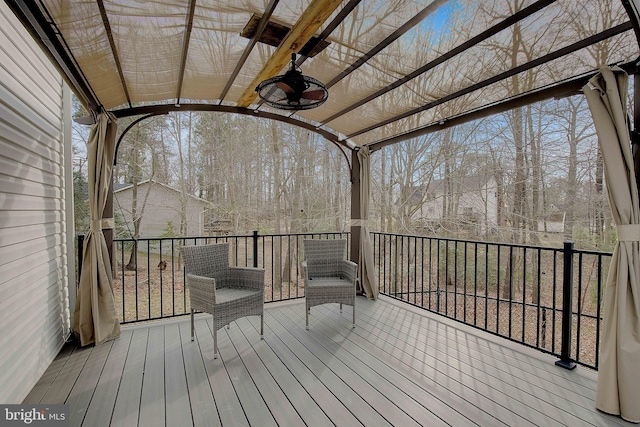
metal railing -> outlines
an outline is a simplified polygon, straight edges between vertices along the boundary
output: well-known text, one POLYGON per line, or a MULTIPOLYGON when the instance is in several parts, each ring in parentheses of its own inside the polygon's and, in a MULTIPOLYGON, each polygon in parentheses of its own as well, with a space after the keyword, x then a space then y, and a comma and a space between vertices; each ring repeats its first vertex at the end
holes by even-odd
MULTIPOLYGON (((577 363, 597 370, 601 325, 601 311, 604 285, 608 271, 611 253, 575 249, 571 242, 566 242, 563 248, 551 248, 382 233, 372 233, 376 271, 380 293, 558 357, 560 366, 571 368, 577 363), (571 311, 571 317, 562 315, 571 311)), ((184 315, 190 312, 188 293, 184 279, 184 269, 179 248, 183 245, 231 242, 231 264, 239 266, 252 266, 265 268, 265 303, 305 297, 300 265, 302 260, 302 240, 308 238, 350 238, 350 233, 340 232, 290 234, 261 234, 254 232, 249 235, 176 238, 116 239, 115 245, 113 290, 121 323, 129 323, 184 315)))
POLYGON ((601 326, 601 311, 603 291, 610 260, 611 253, 575 249, 572 242, 565 242, 564 248, 550 248, 522 245, 467 241, 451 239, 380 233, 372 233, 377 274, 380 292, 389 296, 558 357, 558 365, 571 369, 576 363, 597 369, 601 326))
POLYGON ((184 278, 184 266, 180 253, 180 246, 230 242, 230 256, 232 265, 265 268, 265 302, 279 301, 305 297, 300 265, 302 260, 302 240, 312 238, 349 238, 348 233, 332 232, 323 233, 279 234, 259 234, 256 230, 251 235, 194 237, 182 238, 160 238, 118 239, 114 240, 115 252, 114 260, 115 264, 113 286, 115 301, 121 323, 127 323, 151 320, 184 315, 190 312, 188 292, 184 278))

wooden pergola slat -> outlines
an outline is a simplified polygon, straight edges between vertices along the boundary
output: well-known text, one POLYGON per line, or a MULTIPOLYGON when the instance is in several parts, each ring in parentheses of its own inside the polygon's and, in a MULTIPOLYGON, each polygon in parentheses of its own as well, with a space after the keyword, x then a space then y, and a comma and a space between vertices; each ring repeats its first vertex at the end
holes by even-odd
POLYGON ((263 67, 261 71, 257 74, 241 96, 236 104, 240 107, 248 107, 258 97, 255 88, 261 81, 274 76, 282 70, 290 60, 292 52, 298 52, 310 39, 318 29, 329 17, 340 4, 341 0, 313 0, 287 35, 271 57, 263 67))

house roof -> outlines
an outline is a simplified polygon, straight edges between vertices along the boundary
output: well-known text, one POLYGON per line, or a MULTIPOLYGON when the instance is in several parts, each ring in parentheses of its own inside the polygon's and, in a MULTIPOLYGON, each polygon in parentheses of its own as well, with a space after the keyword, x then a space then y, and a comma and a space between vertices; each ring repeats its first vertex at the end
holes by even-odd
POLYGON ((621 64, 633 73, 639 51, 634 29, 638 30, 638 0, 479 0, 475 1, 445 0, 343 0, 246 0, 116 1, 44 0, 36 2, 5 0, 54 60, 83 103, 92 110, 110 109, 117 117, 191 109, 249 114, 289 122, 323 134, 326 138, 352 148, 366 144, 373 150, 393 143, 546 98, 575 94, 603 64, 621 64), (303 72, 327 84, 329 100, 319 108, 291 113, 269 108, 256 98, 255 86, 261 81, 286 70, 292 51, 299 54, 297 62, 303 72), (276 27, 284 27, 286 36, 277 35, 276 27))
MULTIPOLYGON (((138 186, 141 186, 150 184, 153 186, 159 186, 163 188, 171 191, 181 195, 182 193, 181 191, 175 188, 152 179, 148 179, 138 183, 138 186)), ((114 183, 113 186, 114 194, 118 195, 117 194, 132 188, 133 187, 133 183, 114 183)), ((209 205, 213 205, 213 203, 204 199, 192 195, 188 195, 190 198, 202 203, 209 205)))

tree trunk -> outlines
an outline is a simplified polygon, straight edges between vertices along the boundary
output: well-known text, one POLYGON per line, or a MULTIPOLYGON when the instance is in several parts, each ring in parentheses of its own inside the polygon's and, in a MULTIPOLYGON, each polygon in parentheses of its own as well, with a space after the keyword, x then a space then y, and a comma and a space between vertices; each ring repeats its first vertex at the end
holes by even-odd
POLYGON ((564 236, 565 240, 571 240, 573 235, 573 229, 575 221, 575 211, 577 188, 578 184, 577 179, 577 140, 576 136, 577 116, 577 112, 575 106, 570 103, 572 108, 568 111, 570 114, 568 133, 567 137, 569 146, 569 152, 567 178, 567 187, 566 210, 564 232, 564 236))
MULTIPOLYGON (((281 234, 281 218, 282 214, 281 197, 281 153, 279 145, 276 122, 271 122, 271 129, 273 157, 274 190, 273 195, 274 199, 273 203, 274 209, 274 231, 276 235, 281 234)), ((273 266, 281 266, 282 247, 280 238, 274 237, 272 244, 274 253, 273 266)), ((282 286, 283 275, 288 275, 288 269, 281 272, 277 267, 273 269, 274 280, 273 287, 281 292, 282 286)))

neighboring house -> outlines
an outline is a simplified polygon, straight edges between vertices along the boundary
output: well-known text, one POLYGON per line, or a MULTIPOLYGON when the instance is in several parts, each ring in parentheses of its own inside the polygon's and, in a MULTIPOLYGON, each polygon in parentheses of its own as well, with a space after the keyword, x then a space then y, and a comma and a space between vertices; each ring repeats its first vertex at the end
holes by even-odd
MULTIPOLYGON (((153 180, 146 180, 138 184, 137 202, 138 210, 144 208, 139 237, 144 238, 159 237, 171 230, 178 236, 180 232, 182 199, 181 191, 153 180)), ((186 236, 203 236, 205 212, 213 207, 212 203, 198 197, 186 195, 186 236)), ((133 184, 114 184, 114 212, 118 212, 126 222, 129 229, 133 234, 132 204, 133 190, 133 184)))
POLYGON ((496 182, 494 178, 490 176, 473 175, 460 179, 452 178, 450 191, 445 190, 445 180, 433 180, 428 187, 421 187, 415 188, 412 200, 417 209, 411 220, 420 228, 435 229, 442 225, 442 221, 445 219, 444 210, 445 195, 449 192, 451 196, 447 198, 447 203, 452 203, 455 210, 455 218, 447 218, 461 224, 476 225, 478 232, 484 232, 486 228, 493 229, 499 226, 499 207, 500 199, 496 182))

